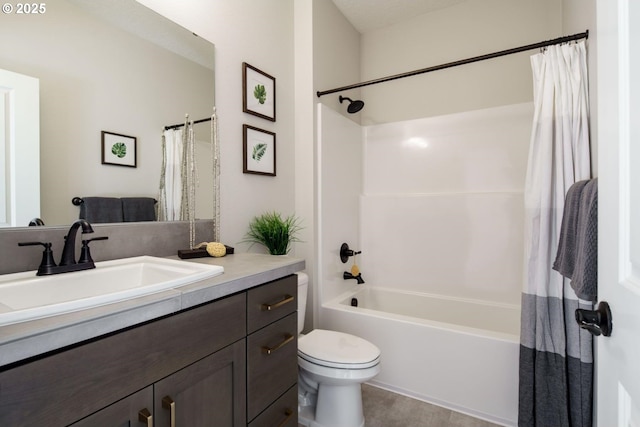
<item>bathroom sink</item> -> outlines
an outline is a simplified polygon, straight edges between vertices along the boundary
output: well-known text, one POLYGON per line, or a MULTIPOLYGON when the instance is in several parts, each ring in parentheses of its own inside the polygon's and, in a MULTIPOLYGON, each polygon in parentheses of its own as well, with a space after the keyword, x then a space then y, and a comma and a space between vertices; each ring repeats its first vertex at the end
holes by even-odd
POLYGON ((36 276, 34 271, 4 275, 0 275, 0 326, 21 321, 39 318, 97 306, 178 287, 220 275, 224 272, 224 267, 149 256, 140 256, 96 263, 96 269, 46 276, 36 276))

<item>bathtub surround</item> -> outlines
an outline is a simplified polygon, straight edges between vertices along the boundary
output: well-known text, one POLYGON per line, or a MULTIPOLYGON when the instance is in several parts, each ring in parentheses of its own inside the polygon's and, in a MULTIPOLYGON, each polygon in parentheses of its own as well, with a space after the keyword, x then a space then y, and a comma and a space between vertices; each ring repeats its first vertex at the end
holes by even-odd
POLYGON ((531 139, 525 194, 525 280, 522 298, 518 423, 520 427, 548 426, 567 427, 587 427, 592 425, 593 344, 591 335, 576 324, 573 314, 577 308, 590 309, 593 304, 578 299, 568 281, 551 268, 556 257, 566 193, 575 182, 590 178, 589 117, 585 42, 551 47, 544 52, 531 56, 534 79, 534 124, 531 139))
MULTIPOLYGON (((323 104, 318 104, 318 150, 316 158, 318 162, 318 192, 319 196, 318 235, 319 242, 318 255, 318 275, 317 282, 323 286, 312 286, 315 302, 329 301, 349 289, 358 286, 354 280, 345 281, 343 277, 344 265, 340 257, 340 246, 346 242, 360 251, 360 213, 359 196, 362 192, 362 127, 323 104)), ((314 327, 322 327, 322 309, 314 314, 314 327)))
POLYGON ((519 309, 522 288, 523 224, 523 193, 533 105, 526 103, 454 114, 361 127, 323 105, 319 105, 319 127, 321 211, 321 272, 317 291, 321 302, 316 326, 358 335, 380 346, 382 351, 381 372, 375 380, 377 385, 415 398, 506 425, 515 426, 517 421, 517 393, 519 309), (435 297, 437 302, 461 302, 451 310, 464 315, 470 307, 487 306, 490 310, 510 312, 502 326, 508 325, 513 330, 500 336, 481 325, 462 327, 453 318, 419 319, 432 309, 417 302, 423 297, 435 297), (382 300, 391 301, 390 295, 410 297, 395 306, 401 311, 350 312, 350 298, 344 307, 331 304, 343 294, 369 288, 387 288, 382 300), (345 265, 341 262, 338 249, 344 240, 362 252, 357 261, 367 279, 364 285, 342 279, 345 265), (478 387, 491 383, 491 394, 478 387), (454 384, 465 383, 464 392, 454 384))
POLYGON ((416 292, 518 305, 522 286, 522 264, 523 194, 528 142, 531 130, 532 105, 527 103, 442 116, 364 127, 363 159, 364 173, 363 193, 360 197, 361 270, 367 273, 368 284, 416 292))

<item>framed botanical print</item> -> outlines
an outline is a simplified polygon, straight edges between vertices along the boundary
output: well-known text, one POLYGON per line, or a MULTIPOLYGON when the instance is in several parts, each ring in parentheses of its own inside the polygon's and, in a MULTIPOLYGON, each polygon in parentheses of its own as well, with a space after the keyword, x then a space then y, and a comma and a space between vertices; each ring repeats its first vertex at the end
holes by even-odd
POLYGON ((129 136, 105 131, 101 131, 102 160, 102 164, 106 164, 130 167, 137 167, 136 153, 137 149, 136 145, 137 141, 136 137, 129 136))
POLYGON ((276 122, 276 95, 275 78, 248 64, 243 62, 242 66, 243 74, 243 111, 250 114, 272 121, 276 122))
POLYGON ((246 173, 272 176, 276 176, 276 134, 272 132, 267 131, 245 124, 243 127, 243 172, 246 173))

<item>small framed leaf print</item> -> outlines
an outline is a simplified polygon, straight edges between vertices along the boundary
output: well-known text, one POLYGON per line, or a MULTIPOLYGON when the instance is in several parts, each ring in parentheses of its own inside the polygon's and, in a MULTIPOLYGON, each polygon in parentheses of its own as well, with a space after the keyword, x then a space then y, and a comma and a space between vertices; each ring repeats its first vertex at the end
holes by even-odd
POLYGON ((276 134, 274 133, 250 126, 245 124, 243 128, 243 172, 246 173, 272 176, 276 176, 276 134))
POLYGON ((276 101, 275 78, 252 66, 244 62, 242 63, 243 74, 243 111, 250 114, 272 121, 276 122, 276 101))
POLYGON ((106 164, 130 167, 137 167, 136 158, 136 141, 137 141, 136 137, 129 136, 110 132, 102 131, 101 133, 102 149, 102 164, 106 164))

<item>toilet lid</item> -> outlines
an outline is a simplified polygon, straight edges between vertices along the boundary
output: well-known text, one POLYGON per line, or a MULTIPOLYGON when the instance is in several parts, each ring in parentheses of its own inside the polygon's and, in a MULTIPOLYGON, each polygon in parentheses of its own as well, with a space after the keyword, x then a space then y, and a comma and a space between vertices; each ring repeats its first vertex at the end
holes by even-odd
POLYGON ((359 337, 344 333, 319 329, 315 329, 308 334, 298 339, 298 354, 310 362, 326 366, 351 369, 360 369, 370 367, 376 365, 380 356, 380 350, 373 344, 359 337))

